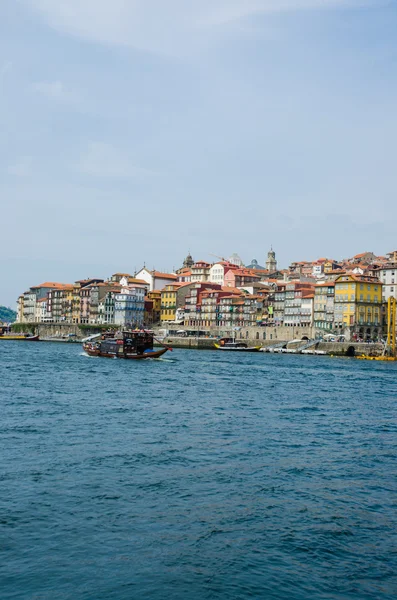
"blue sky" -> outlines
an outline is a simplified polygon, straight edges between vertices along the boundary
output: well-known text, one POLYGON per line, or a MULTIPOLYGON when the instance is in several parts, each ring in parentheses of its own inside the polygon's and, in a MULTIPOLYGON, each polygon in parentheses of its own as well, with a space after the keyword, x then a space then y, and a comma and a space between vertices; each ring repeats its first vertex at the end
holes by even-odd
POLYGON ((392 0, 4 0, 0 5, 0 189, 2 230, 0 240, 0 303, 13 305, 20 292, 47 279, 68 282, 88 276, 107 276, 116 271, 133 271, 144 264, 166 271, 180 265, 189 248, 196 259, 211 259, 209 252, 225 256, 237 251, 247 263, 254 257, 262 264, 272 243, 281 267, 290 262, 324 256, 339 258, 367 250, 382 253, 396 249, 397 185, 396 150, 397 128, 397 4, 392 0))

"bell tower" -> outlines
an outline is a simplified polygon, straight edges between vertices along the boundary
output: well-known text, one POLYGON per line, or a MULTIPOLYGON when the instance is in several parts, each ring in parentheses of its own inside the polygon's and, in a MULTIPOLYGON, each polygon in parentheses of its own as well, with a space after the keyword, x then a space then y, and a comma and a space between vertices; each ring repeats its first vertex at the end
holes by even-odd
POLYGON ((275 252, 274 253, 272 246, 271 248, 267 255, 266 268, 268 271, 273 272, 277 270, 277 262, 275 252))

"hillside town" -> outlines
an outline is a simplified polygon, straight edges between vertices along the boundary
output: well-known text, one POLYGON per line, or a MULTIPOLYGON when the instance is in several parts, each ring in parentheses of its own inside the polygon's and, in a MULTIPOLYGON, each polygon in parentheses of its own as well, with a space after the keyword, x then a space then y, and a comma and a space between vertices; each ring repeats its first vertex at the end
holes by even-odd
POLYGON ((108 279, 88 278, 71 283, 45 282, 31 287, 19 296, 17 308, 17 323, 66 323, 86 325, 133 327, 176 326, 199 330, 203 328, 273 327, 311 327, 321 333, 349 333, 349 339, 374 341, 382 339, 386 316, 386 304, 390 296, 397 297, 397 251, 390 252, 385 256, 377 256, 371 252, 364 252, 339 262, 330 258, 319 258, 313 261, 292 262, 287 269, 278 269, 275 251, 271 248, 262 267, 255 258, 246 266, 237 254, 213 263, 202 260, 195 261, 189 253, 180 268, 171 273, 161 272, 144 267, 135 273, 114 273, 108 279))

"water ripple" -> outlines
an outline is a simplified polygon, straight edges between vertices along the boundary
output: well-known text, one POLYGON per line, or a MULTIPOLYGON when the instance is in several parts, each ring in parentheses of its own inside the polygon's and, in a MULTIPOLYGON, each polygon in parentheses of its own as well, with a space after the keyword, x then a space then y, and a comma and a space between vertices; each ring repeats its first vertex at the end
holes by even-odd
POLYGON ((397 365, 320 357, 281 355, 230 355, 215 352, 175 351, 170 359, 143 362, 88 360, 78 345, 4 343, 0 345, 1 408, 0 441, 0 575, 2 600, 74 600, 189 599, 349 600, 388 600, 397 597, 397 481, 396 474, 397 440, 397 365))

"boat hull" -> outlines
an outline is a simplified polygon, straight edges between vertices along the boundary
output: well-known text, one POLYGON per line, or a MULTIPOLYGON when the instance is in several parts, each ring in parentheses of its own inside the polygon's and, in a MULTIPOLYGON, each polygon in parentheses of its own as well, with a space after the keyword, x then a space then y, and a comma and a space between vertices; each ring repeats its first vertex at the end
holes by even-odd
POLYGON ((158 351, 148 352, 141 354, 118 354, 101 352, 101 349, 93 349, 84 345, 83 348, 86 353, 90 356, 95 356, 107 358, 114 358, 132 360, 152 359, 159 358, 169 350, 169 348, 163 348, 158 351))
POLYGON ((383 356, 372 357, 372 356, 363 355, 361 356, 356 356, 357 359, 362 360, 371 360, 389 362, 395 362, 397 361, 397 357, 383 356))
POLYGON ((30 341, 28 342, 35 341, 39 341, 39 337, 38 335, 26 337, 22 336, 18 336, 8 335, 6 336, 0 336, 0 340, 17 341, 30 341))
POLYGON ((260 346, 243 348, 245 347, 231 347, 221 346, 218 344, 214 344, 215 348, 219 350, 225 351, 240 352, 259 352, 261 348, 260 346))

